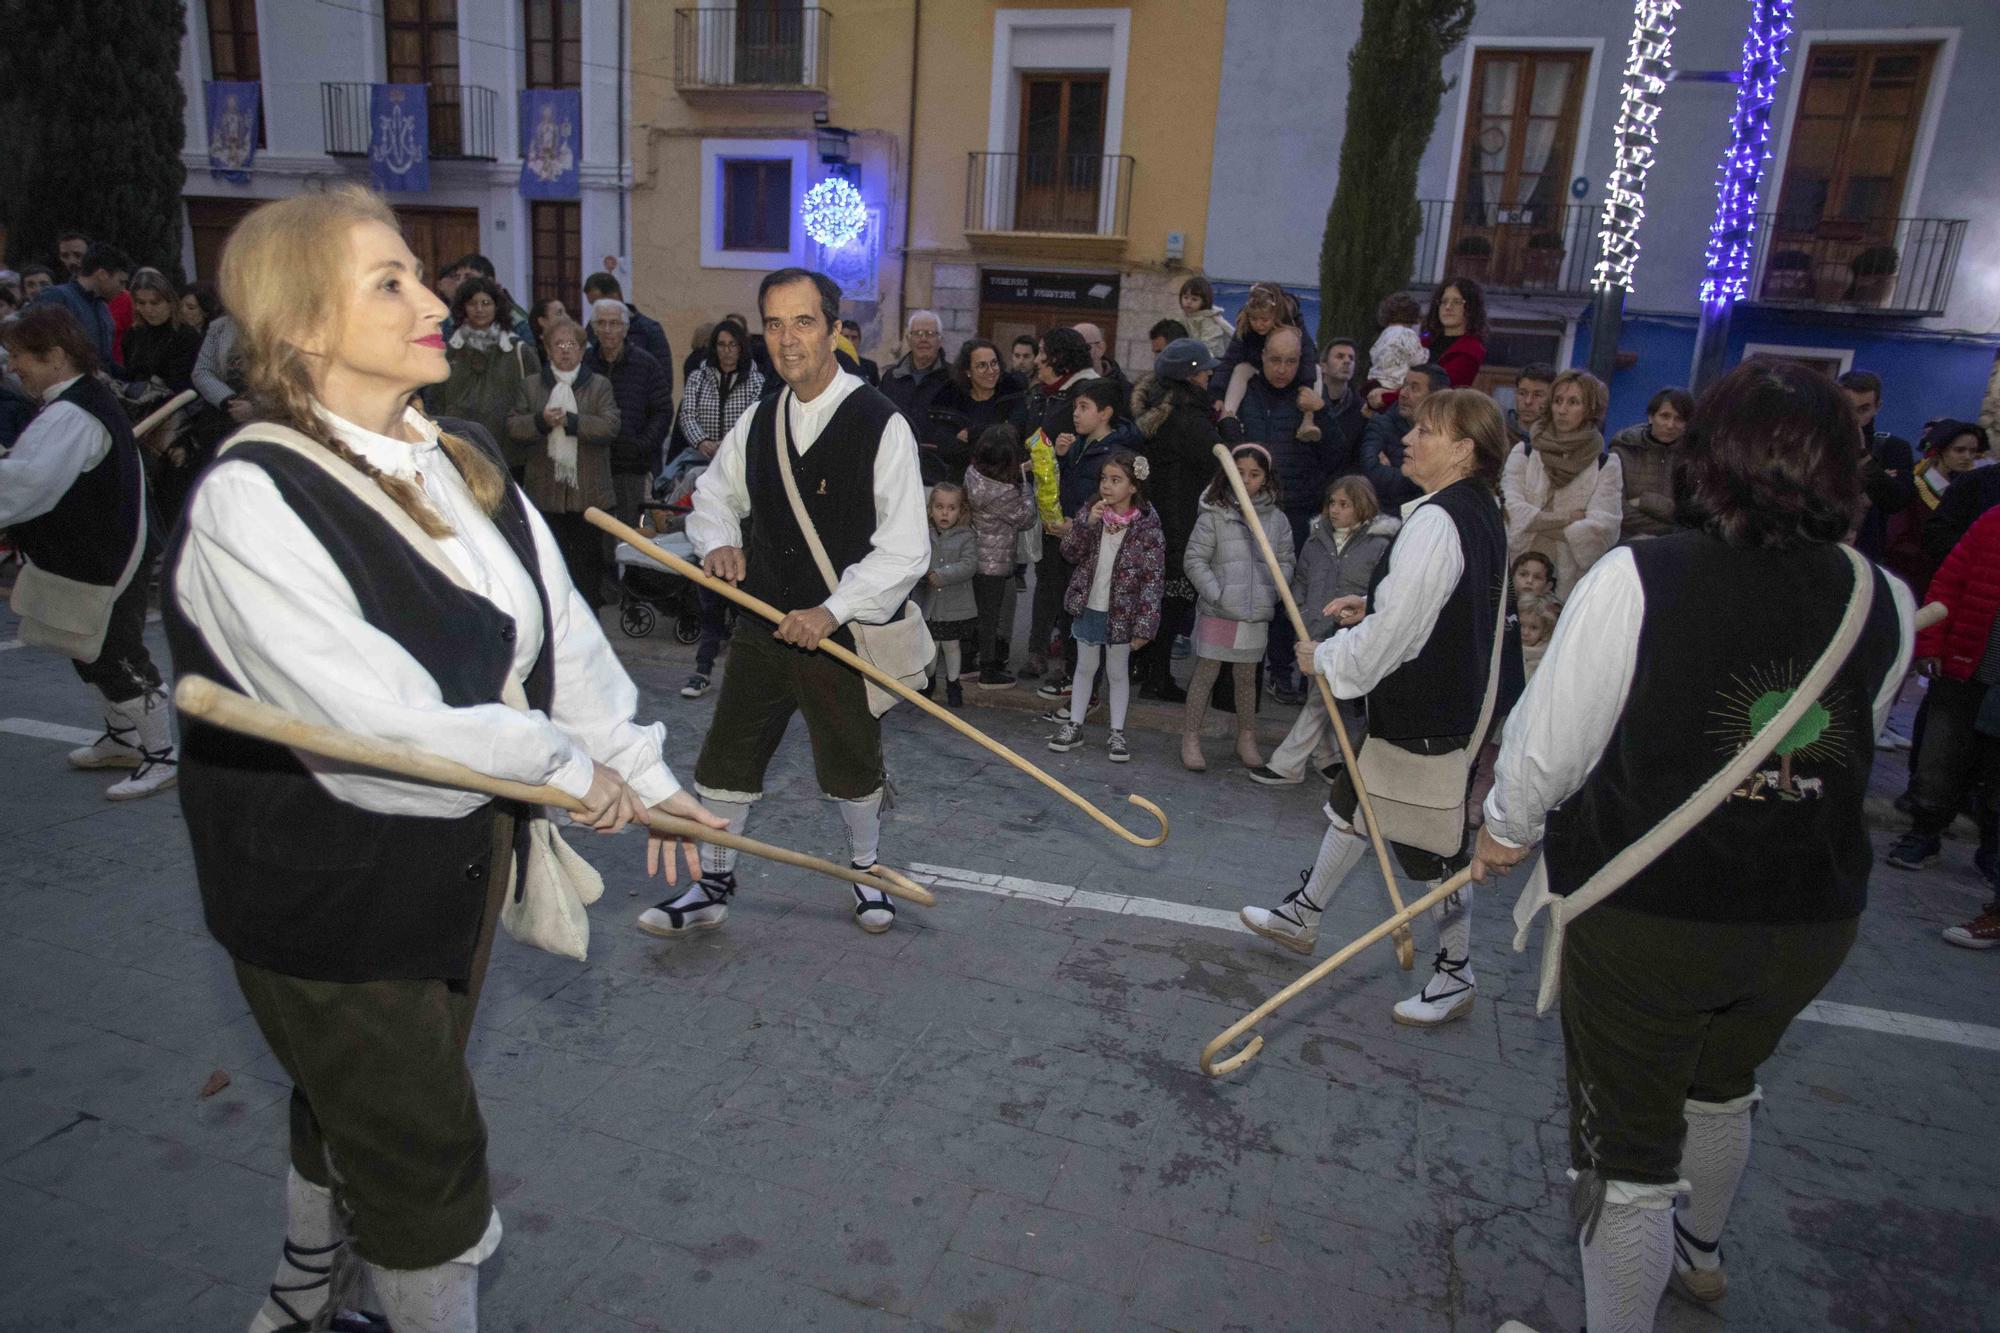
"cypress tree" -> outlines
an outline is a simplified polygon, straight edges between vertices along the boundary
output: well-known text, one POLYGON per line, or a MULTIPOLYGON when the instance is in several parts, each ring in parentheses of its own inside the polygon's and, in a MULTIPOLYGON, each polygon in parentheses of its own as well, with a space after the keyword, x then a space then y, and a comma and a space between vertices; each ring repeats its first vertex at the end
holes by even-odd
POLYGON ((6 125, 7 150, 0 153, 0 219, 6 226, 7 253, 15 263, 50 261, 59 234, 72 229, 126 250, 136 262, 180 276, 185 95, 178 76, 186 6, 179 0, 0 0, 0 31, 6 32, 5 54, 0 56, 0 124, 6 125))
POLYGON ((1381 298, 1408 285, 1421 221, 1416 197, 1418 160, 1433 134, 1445 88, 1443 61, 1463 40, 1474 16, 1475 0, 1363 0, 1360 34, 1348 57, 1350 87, 1337 184, 1324 228, 1320 265, 1320 347, 1336 336, 1359 337, 1364 351, 1376 327, 1375 310, 1381 298))

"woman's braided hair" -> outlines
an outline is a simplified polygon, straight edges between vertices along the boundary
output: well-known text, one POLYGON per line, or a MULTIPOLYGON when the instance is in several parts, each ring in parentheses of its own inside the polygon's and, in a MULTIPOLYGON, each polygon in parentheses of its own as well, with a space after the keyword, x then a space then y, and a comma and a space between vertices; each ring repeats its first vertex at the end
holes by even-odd
MULTIPOLYGON (((396 229, 395 215, 377 194, 358 186, 346 185, 327 191, 302 194, 259 206, 238 225, 225 247, 219 276, 223 301, 236 323, 248 393, 258 418, 299 431, 375 482, 415 522, 434 538, 452 533, 416 483, 384 473, 335 437, 316 407, 315 357, 302 349, 311 333, 336 331, 346 310, 351 230, 371 221, 396 229)), ((444 432, 438 441, 462 475, 475 501, 489 514, 497 512, 506 494, 507 476, 488 454, 470 441, 444 432)))

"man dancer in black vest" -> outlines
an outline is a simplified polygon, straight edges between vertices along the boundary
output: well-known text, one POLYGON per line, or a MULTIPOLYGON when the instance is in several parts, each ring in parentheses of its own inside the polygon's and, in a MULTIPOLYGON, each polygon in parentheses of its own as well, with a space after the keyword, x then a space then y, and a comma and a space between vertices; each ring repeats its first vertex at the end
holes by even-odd
MULTIPOLYGON (((915 437, 890 400, 836 364, 840 289, 825 275, 788 267, 765 276, 758 295, 764 338, 787 391, 752 408, 728 432, 696 488, 686 531, 710 575, 739 584, 786 614, 774 633, 737 634, 728 657, 712 725, 696 766, 695 786, 706 807, 740 834, 763 791, 764 774, 795 710, 805 715, 821 789, 836 802, 847 829, 851 865, 866 869, 877 861, 884 776, 880 732, 859 674, 815 650, 829 635, 851 647, 847 622, 882 623, 892 618, 929 565, 930 547, 915 437), (788 497, 779 465, 778 411, 785 411, 790 443, 785 455, 805 510, 838 576, 830 595, 788 497)), ((733 850, 704 845, 701 877, 689 890, 642 913, 638 925, 649 933, 671 937, 722 925, 735 887, 733 850)), ((855 920, 866 932, 881 933, 894 923, 892 900, 856 886, 855 920)))

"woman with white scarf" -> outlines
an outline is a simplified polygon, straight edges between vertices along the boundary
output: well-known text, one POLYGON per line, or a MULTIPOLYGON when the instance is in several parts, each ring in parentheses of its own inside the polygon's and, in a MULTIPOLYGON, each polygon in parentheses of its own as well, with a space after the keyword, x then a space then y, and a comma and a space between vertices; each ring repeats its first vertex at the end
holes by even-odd
POLYGON ((593 611, 605 604, 604 542, 582 516, 587 507, 613 508, 615 498, 610 466, 610 445, 620 431, 620 416, 610 381, 582 365, 584 333, 573 320, 550 320, 543 331, 551 362, 537 376, 521 383, 507 426, 509 438, 517 447, 529 445, 522 484, 524 492, 545 518, 561 550, 572 581, 593 611))

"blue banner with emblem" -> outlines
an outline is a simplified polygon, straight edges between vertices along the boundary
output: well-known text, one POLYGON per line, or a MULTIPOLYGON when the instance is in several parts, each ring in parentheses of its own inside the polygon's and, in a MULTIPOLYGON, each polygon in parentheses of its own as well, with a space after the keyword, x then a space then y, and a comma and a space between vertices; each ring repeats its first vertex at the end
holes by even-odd
POLYGON ((209 166, 212 174, 218 179, 236 184, 246 184, 256 151, 261 108, 260 83, 253 82, 210 82, 206 84, 206 112, 209 166))
POLYGON ((427 192, 429 187, 428 118, 428 84, 377 84, 371 86, 370 109, 371 136, 370 147, 371 178, 375 188, 382 191, 427 192))
POLYGON ((518 190, 525 199, 572 200, 580 197, 579 161, 581 116, 580 89, 526 89, 519 94, 522 166, 518 190))

